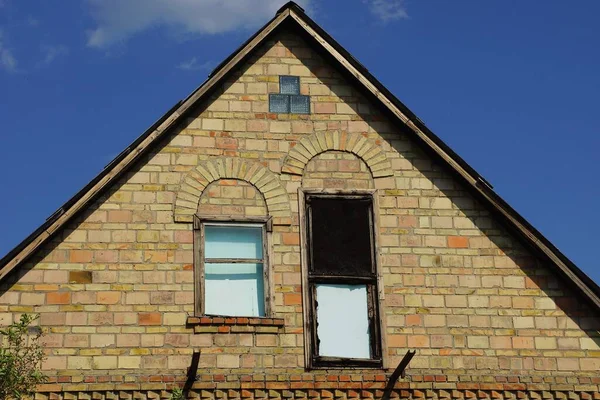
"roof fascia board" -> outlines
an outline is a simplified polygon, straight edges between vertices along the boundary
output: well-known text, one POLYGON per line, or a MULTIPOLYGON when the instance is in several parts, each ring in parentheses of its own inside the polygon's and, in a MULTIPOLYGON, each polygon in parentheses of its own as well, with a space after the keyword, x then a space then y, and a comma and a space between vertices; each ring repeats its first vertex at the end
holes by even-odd
POLYGON ((419 128, 416 123, 407 116, 383 93, 345 57, 306 22, 307 15, 299 15, 292 9, 289 15, 329 53, 374 96, 383 103, 390 112, 403 122, 425 143, 432 149, 458 173, 481 196, 499 212, 533 245, 541 250, 575 285, 594 305, 600 309, 600 297, 573 271, 573 267, 579 269, 575 266, 571 267, 564 262, 560 256, 545 244, 545 240, 526 227, 520 220, 525 220, 515 211, 506 207, 500 202, 494 199, 498 197, 485 180, 481 179, 482 185, 478 184, 480 177, 472 175, 447 153, 428 135, 419 128))
POLYGON ((127 155, 117 163, 92 187, 25 247, 11 258, 0 270, 0 282, 24 261, 30 257, 34 252, 75 215, 85 207, 99 193, 110 184, 125 170, 133 163, 165 132, 176 126, 180 119, 188 111, 241 61, 290 15, 289 10, 285 10, 272 19, 257 35, 238 51, 220 70, 215 73, 201 86, 192 93, 178 108, 167 117, 127 155))

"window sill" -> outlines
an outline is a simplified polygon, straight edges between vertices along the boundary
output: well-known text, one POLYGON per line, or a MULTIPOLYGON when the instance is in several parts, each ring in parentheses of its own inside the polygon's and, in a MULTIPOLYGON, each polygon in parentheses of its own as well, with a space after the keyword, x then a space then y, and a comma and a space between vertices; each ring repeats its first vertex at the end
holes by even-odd
POLYGON ((195 333, 278 333, 280 329, 284 327, 284 318, 236 317, 214 316, 202 316, 200 317, 187 317, 187 325, 193 327, 195 333))
POLYGON ((348 368, 358 368, 365 369, 369 368, 378 369, 383 369, 382 361, 380 358, 370 359, 339 358, 337 357, 314 357, 313 355, 311 369, 325 369, 348 368))

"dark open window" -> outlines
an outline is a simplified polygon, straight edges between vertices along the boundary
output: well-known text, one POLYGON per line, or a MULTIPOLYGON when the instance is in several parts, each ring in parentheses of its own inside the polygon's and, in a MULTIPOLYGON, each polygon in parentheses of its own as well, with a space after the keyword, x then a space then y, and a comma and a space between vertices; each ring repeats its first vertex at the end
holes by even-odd
POLYGON ((345 196, 321 194, 307 194, 305 199, 308 276, 308 298, 310 305, 310 363, 312 367, 337 367, 341 366, 376 367, 381 366, 381 347, 377 295, 377 273, 374 241, 373 204, 371 195, 359 195, 345 196))

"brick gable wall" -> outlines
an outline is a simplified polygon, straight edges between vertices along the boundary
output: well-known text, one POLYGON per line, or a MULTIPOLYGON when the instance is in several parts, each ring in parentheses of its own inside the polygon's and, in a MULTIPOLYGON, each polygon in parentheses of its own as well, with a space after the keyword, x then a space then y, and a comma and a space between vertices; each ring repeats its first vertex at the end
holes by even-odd
POLYGON ((40 398, 160 398, 172 382, 183 382, 194 349, 201 351, 199 377, 192 395, 211 397, 380 397, 389 370, 305 370, 301 292, 300 242, 298 220, 298 188, 377 188, 379 257, 383 288, 381 304, 385 340, 384 363, 393 368, 408 349, 418 349, 406 380, 398 386, 401 397, 434 398, 490 397, 599 398, 600 315, 586 306, 542 261, 521 246, 453 177, 418 147, 401 127, 392 124, 362 94, 296 35, 281 33, 258 51, 253 58, 183 125, 109 191, 0 287, 0 324, 7 325, 24 312, 41 314, 40 323, 47 329, 45 370, 51 381, 40 389, 40 398), (197 211, 204 215, 272 215, 273 219, 271 267, 275 315, 283 324, 186 324, 194 309, 193 240, 192 217, 197 211), (302 93, 311 96, 311 115, 268 114, 268 93, 278 93, 278 75, 300 75, 302 93))

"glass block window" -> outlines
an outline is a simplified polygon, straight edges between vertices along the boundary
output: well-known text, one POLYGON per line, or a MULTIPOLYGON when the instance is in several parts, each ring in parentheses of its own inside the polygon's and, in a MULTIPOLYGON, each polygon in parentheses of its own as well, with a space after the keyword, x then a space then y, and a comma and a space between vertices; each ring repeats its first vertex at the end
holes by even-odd
POLYGON ((296 76, 280 76, 279 81, 280 93, 274 93, 269 95, 269 112, 274 113, 310 114, 310 96, 300 94, 300 78, 296 76))
POLYGON ((274 113, 290 113, 290 96, 283 94, 269 94, 269 112, 274 113))
POLYGON ((291 95, 290 98, 290 112, 293 114, 310 114, 310 100, 309 96, 303 95, 291 95))
POLYGON ((300 84, 299 77, 293 76, 280 76, 279 80, 280 86, 280 93, 283 94, 297 95, 300 94, 300 84))

